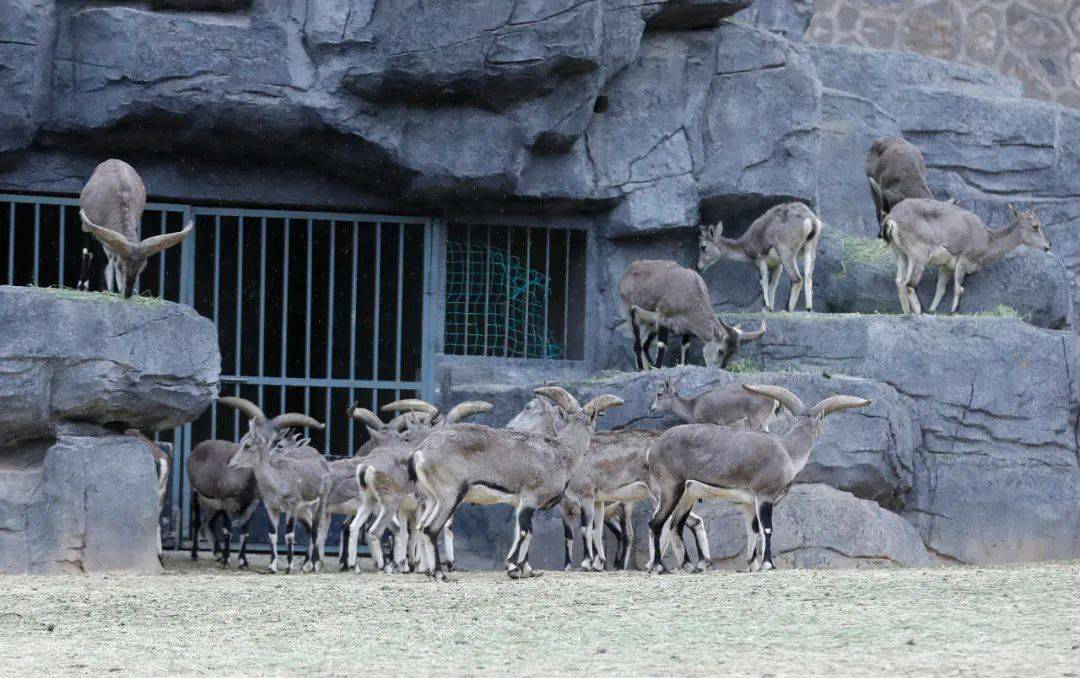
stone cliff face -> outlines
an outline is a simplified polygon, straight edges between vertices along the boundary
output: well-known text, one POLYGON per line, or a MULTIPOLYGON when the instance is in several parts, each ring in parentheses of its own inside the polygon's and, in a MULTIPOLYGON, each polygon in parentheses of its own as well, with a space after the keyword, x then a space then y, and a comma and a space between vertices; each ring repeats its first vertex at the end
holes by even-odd
MULTIPOLYGON (((801 0, 478 0, 381 2, 377 0, 164 0, 100 3, 8 0, 0 12, 0 189, 75 193, 101 156, 123 156, 137 166, 155 195, 183 200, 367 208, 448 216, 496 213, 513 221, 574 219, 592 230, 585 371, 633 366, 614 287, 626 264, 641 257, 695 261, 696 228, 719 219, 736 235, 767 207, 786 200, 805 200, 826 223, 815 279, 817 311, 896 313, 891 254, 871 240, 877 229, 863 169, 866 150, 875 137, 902 134, 923 149, 933 192, 981 215, 993 229, 1005 226, 1010 201, 1035 208, 1053 243, 1052 255, 1022 249, 969 279, 963 312, 1011 307, 1023 322, 903 320, 888 316, 839 319, 770 318, 769 339, 746 353, 767 367, 853 374, 887 395, 888 413, 831 439, 807 471, 814 482, 825 482, 903 514, 933 551, 968 563, 1080 554, 1080 532, 1060 508, 1077 502, 1077 451, 1071 327, 1080 265, 1080 112, 1023 97, 1018 82, 995 73, 917 55, 803 42, 811 5, 801 0)), ((757 311, 762 304, 753 268, 723 261, 704 274, 718 310, 757 311)), ((447 368, 444 384, 456 389, 475 367, 447 368)), ((489 390, 505 392, 509 371, 487 369, 489 390)), ((517 386, 552 377, 516 367, 517 386)), ((816 376, 798 386, 815 390, 816 376)))

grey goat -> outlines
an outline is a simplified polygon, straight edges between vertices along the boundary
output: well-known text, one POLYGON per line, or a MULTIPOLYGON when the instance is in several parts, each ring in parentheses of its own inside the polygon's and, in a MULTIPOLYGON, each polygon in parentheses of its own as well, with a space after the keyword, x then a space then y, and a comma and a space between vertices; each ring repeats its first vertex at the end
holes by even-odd
POLYGON ((907 198, 934 199, 927 182, 925 161, 921 152, 917 147, 900 137, 880 138, 873 142, 868 152, 865 167, 879 227, 879 237, 888 241, 888 236, 884 228, 884 217, 894 207, 907 198))
POLYGON ((671 378, 667 378, 658 384, 649 409, 650 413, 670 412, 686 423, 707 423, 731 426, 744 422, 750 428, 767 431, 772 421, 779 412, 779 402, 746 391, 739 382, 716 387, 691 398, 679 396, 677 381, 671 378))

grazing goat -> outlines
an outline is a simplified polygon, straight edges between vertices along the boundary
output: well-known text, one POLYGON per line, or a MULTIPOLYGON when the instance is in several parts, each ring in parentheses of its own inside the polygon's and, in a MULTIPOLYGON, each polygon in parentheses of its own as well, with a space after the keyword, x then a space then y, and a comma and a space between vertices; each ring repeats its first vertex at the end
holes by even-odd
POLYGON ((163 547, 161 529, 161 516, 168 487, 169 476, 172 465, 172 456, 168 453, 157 443, 144 435, 137 429, 128 429, 124 434, 138 439, 146 445, 154 460, 156 479, 156 489, 158 512, 157 531, 158 558, 160 563, 164 564, 163 547))
POLYGON ((745 331, 727 324, 713 313, 705 283, 699 274, 672 261, 654 260, 639 260, 631 264, 622 275, 618 285, 618 290, 633 331, 635 356, 638 370, 647 369, 649 345, 652 339, 651 332, 643 346, 640 333, 642 324, 650 325, 658 335, 657 356, 651 367, 662 366, 669 330, 681 335, 682 342, 680 363, 685 364, 691 334, 706 343, 703 350, 706 365, 725 367, 743 343, 757 339, 765 333, 765 324, 757 331, 745 331))
POLYGON ((779 414, 779 403, 746 391, 740 383, 732 383, 712 389, 692 398, 678 396, 677 384, 673 378, 667 378, 658 385, 649 409, 651 413, 670 412, 686 423, 707 423, 730 426, 744 420, 750 428, 767 431, 774 417, 779 414))
MULTIPOLYGON (((224 567, 228 566, 232 532, 238 525, 241 541, 238 557, 240 569, 248 567, 247 544, 250 522, 259 501, 258 489, 253 472, 249 469, 231 468, 229 462, 239 449, 239 445, 224 440, 207 440, 196 445, 188 456, 186 464, 190 484, 192 488, 191 509, 191 537, 192 541, 191 560, 197 560, 199 536, 203 528, 208 525, 211 532, 215 521, 220 517, 225 521, 223 547, 218 562, 224 567)), ((218 552, 216 532, 213 536, 215 547, 213 551, 218 552)))
POLYGON ((875 207, 876 216, 879 226, 879 237, 888 241, 888 236, 884 227, 884 218, 889 211, 905 199, 914 198, 933 200, 934 198, 927 184, 925 163, 922 153, 917 147, 900 137, 891 137, 875 140, 867 153, 865 169, 875 207))
POLYGON ((662 562, 661 534, 668 519, 672 521, 671 539, 678 541, 691 508, 698 499, 719 498, 735 501, 742 506, 747 534, 746 561, 751 565, 758 540, 752 529, 755 517, 760 527, 762 546, 759 558, 760 569, 773 569, 771 550, 773 505, 807 463, 814 439, 820 432, 823 418, 831 413, 871 405, 871 401, 858 397, 839 395, 826 398, 809 409, 789 390, 776 386, 743 386, 750 392, 779 401, 794 415, 794 420, 784 436, 746 428, 734 428, 710 424, 686 424, 674 427, 663 433, 648 453, 649 484, 659 492, 659 501, 650 523, 650 570, 659 573, 667 570, 662 562))
MULTIPOLYGON (((310 565, 315 572, 321 570, 320 533, 326 518, 326 506, 331 484, 329 467, 322 455, 302 442, 281 432, 291 427, 323 428, 322 424, 306 415, 290 413, 279 415, 270 421, 253 402, 237 397, 222 397, 217 402, 237 409, 249 418, 249 429, 239 442, 239 450, 228 463, 231 468, 249 468, 253 470, 259 493, 266 508, 270 522, 271 561, 266 572, 277 573, 277 527, 280 514, 284 513, 300 521, 309 534, 305 569, 310 565)), ((292 571, 292 551, 290 547, 287 573, 292 571)))
MULTIPOLYGON (((146 203, 146 192, 140 177, 132 167, 123 161, 110 159, 98 165, 80 193, 80 214, 83 231, 101 242, 108 261, 105 272, 105 280, 108 291, 118 291, 126 298, 132 295, 136 281, 150 257, 179 243, 193 231, 193 222, 189 221, 181 231, 154 236, 140 241, 138 237, 141 216, 146 203)), ((87 237, 82 254, 82 268, 78 285, 80 289, 89 290, 90 243, 87 237)))
POLYGON ((793 202, 774 206, 753 222, 741 238, 731 239, 723 237, 723 225, 720 221, 713 226, 703 226, 700 233, 698 271, 703 272, 721 258, 751 263, 757 265, 766 310, 775 311, 775 296, 782 268, 786 270, 791 286, 787 310, 795 311, 800 291, 805 288, 805 306, 807 311, 813 311, 813 274, 819 237, 823 224, 804 203, 793 202), (804 263, 804 272, 800 273, 797 260, 801 255, 804 263))
POLYGON ((540 387, 533 392, 554 401, 562 411, 565 423, 555 437, 471 424, 450 425, 426 437, 409 461, 410 472, 424 497, 424 513, 419 523, 428 573, 435 579, 446 578, 435 543, 439 532, 461 503, 510 503, 516 506, 516 535, 506 559, 507 572, 513 578, 528 577, 534 574, 528 558, 532 534, 532 517, 537 509, 551 508, 561 500, 574 470, 588 451, 596 419, 607 408, 623 404, 623 400, 611 395, 600 396, 582 407, 570 393, 559 387, 540 387))
POLYGON ((885 217, 884 226, 897 261, 896 285, 903 313, 922 314, 922 308, 917 295, 917 288, 926 266, 938 267, 937 288, 929 310, 934 313, 944 295, 950 276, 954 284, 952 312, 957 312, 964 289, 963 284, 964 277, 994 262, 1022 244, 1049 252, 1051 245, 1035 213, 1031 210, 1021 211, 1009 204, 1014 223, 1007 228, 991 231, 978 216, 949 203, 922 199, 908 199, 900 203, 885 217))

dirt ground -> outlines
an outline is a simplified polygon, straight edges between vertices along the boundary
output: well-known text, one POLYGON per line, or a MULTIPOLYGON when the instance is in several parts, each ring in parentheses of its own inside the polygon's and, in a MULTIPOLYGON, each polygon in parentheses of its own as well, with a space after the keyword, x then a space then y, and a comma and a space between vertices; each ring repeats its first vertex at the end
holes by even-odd
POLYGON ((348 574, 268 575, 220 571, 204 560, 195 566, 176 554, 161 575, 0 576, 0 676, 136 675, 469 676, 712 676, 726 674, 783 677, 863 675, 1080 676, 1080 562, 1039 564, 1021 567, 854 571, 781 571, 753 574, 724 572, 655 576, 642 573, 550 573, 533 580, 512 581, 499 572, 461 573, 455 583, 437 584, 415 575, 348 574))

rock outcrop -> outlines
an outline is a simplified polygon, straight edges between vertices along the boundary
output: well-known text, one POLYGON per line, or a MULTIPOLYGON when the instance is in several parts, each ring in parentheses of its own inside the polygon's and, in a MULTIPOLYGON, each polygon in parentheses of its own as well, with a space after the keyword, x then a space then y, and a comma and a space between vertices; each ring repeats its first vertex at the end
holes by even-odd
POLYGON ((220 361, 215 326, 188 307, 156 300, 58 290, 1 286, 0 295, 0 421, 0 572, 44 573, 158 568, 156 530, 158 511, 154 462, 143 442, 115 432, 130 427, 154 430, 170 429, 196 419, 216 396, 220 361))

